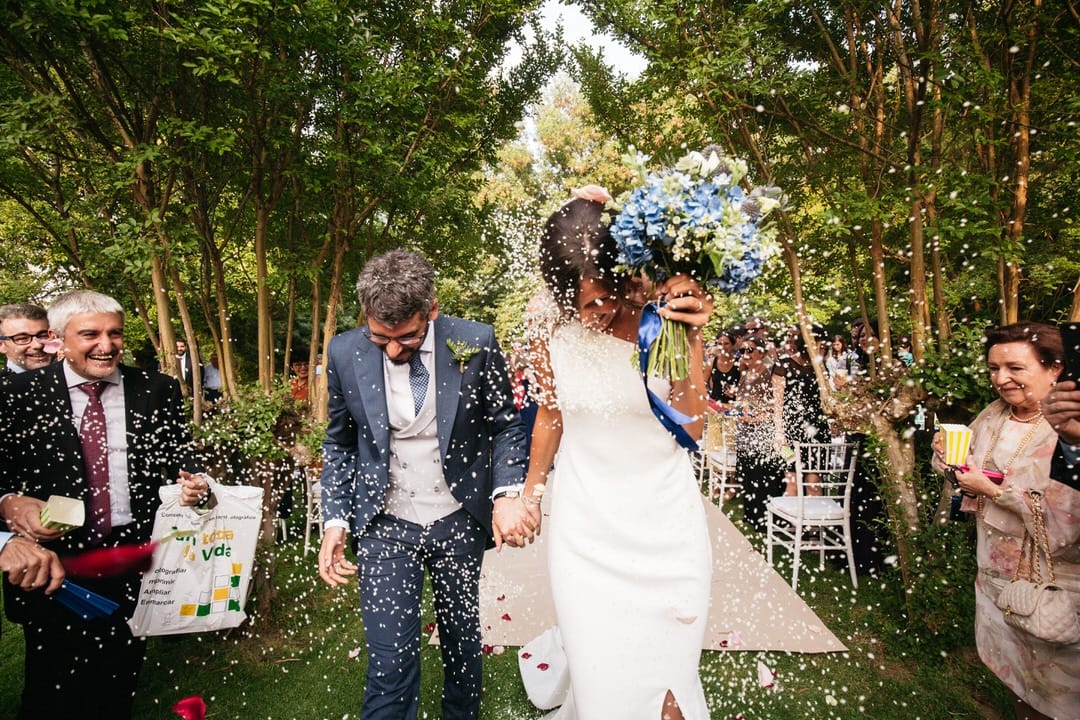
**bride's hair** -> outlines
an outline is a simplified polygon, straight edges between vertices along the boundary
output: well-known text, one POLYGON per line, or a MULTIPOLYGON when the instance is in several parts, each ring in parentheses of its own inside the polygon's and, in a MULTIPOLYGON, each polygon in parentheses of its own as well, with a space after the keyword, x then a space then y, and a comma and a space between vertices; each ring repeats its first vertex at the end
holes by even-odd
POLYGON ((546 223, 539 250, 540 267, 547 288, 565 316, 576 314, 578 294, 582 280, 588 278, 597 280, 608 286, 617 294, 623 296, 628 276, 615 271, 617 249, 606 222, 602 221, 603 203, 582 199, 572 199, 551 215, 546 223))

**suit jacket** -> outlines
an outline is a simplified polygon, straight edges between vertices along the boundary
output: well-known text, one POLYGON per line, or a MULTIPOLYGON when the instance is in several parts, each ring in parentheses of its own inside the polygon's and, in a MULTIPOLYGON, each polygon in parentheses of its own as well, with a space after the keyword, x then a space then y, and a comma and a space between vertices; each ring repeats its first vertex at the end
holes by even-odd
MULTIPOLYGON (((44 500, 53 494, 87 500, 89 489, 85 480, 83 456, 61 362, 46 367, 9 378, 0 400, 0 493, 17 492, 44 500)), ((159 504, 158 487, 177 478, 180 470, 199 471, 183 408, 179 385, 174 378, 121 365, 126 415, 128 482, 133 523, 124 532, 124 542, 140 542, 150 539, 154 515, 159 504)), ((87 548, 87 531, 80 527, 45 545, 61 555, 87 548)), ((9 585, 4 596, 9 617, 19 622, 32 608, 26 594, 9 585)))
MULTIPOLYGON (((492 490, 522 482, 527 454, 524 428, 515 407, 505 361, 490 325, 439 315, 433 323, 436 420, 444 478, 454 496, 491 536, 492 490), (476 351, 463 363, 454 357, 446 341, 463 342, 476 351)), ((383 509, 389 482, 390 425, 388 415, 382 350, 371 342, 366 326, 334 337, 328 347, 329 423, 323 449, 322 495, 324 520, 346 520, 355 538, 362 535, 373 517, 383 509)))
POLYGON ((1069 486, 1080 491, 1080 464, 1070 464, 1061 445, 1063 441, 1059 440, 1052 459, 1050 474, 1051 478, 1069 486))

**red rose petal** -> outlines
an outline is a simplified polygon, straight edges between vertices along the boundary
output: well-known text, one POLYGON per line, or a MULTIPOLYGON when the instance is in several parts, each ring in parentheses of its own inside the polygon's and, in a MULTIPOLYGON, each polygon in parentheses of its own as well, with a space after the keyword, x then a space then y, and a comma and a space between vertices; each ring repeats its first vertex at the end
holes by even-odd
POLYGON ((549 669, 549 664, 547 663, 539 663, 537 666, 538 670, 545 671, 549 669))
POLYGON ((507 621, 511 621, 512 619, 510 615, 508 614, 503 614, 501 617, 502 620, 507 621))
POLYGON ((434 631, 436 627, 435 623, 428 623, 424 626, 424 630, 426 633, 430 633, 434 631))
POLYGON ((523 659, 529 659, 532 657, 531 653, 527 652, 522 652, 520 656, 523 659))
POLYGON ((206 712, 206 705, 202 698, 198 696, 190 696, 180 700, 172 706, 172 710, 184 720, 204 720, 206 712))
POLYGON ((504 594, 497 597, 497 601, 499 601, 500 602, 505 600, 506 599, 506 595, 504 594))

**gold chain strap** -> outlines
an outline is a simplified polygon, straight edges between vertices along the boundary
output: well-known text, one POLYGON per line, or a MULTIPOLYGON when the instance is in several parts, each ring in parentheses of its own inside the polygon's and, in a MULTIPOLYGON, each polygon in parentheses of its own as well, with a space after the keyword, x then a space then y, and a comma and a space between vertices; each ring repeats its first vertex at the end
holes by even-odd
POLYGON ((1029 533, 1025 525, 1025 532, 1021 547, 1021 554, 1012 581, 1020 580, 1026 554, 1028 561, 1028 571, 1025 579, 1037 585, 1041 585, 1042 576, 1040 554, 1045 556, 1048 584, 1056 582, 1045 524, 1045 519, 1041 505, 1041 492, 1031 490, 1030 495, 1032 499, 1032 523, 1033 533, 1029 533))

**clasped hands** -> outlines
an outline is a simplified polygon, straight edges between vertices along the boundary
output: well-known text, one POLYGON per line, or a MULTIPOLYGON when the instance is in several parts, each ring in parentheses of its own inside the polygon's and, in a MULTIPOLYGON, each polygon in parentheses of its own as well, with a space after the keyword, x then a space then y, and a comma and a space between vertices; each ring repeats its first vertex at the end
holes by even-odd
POLYGON ((512 498, 503 496, 494 500, 492 520, 493 532, 496 549, 500 550, 504 543, 511 547, 523 547, 534 542, 536 536, 540 534, 542 522, 541 506, 538 501, 527 501, 524 496, 512 498))

